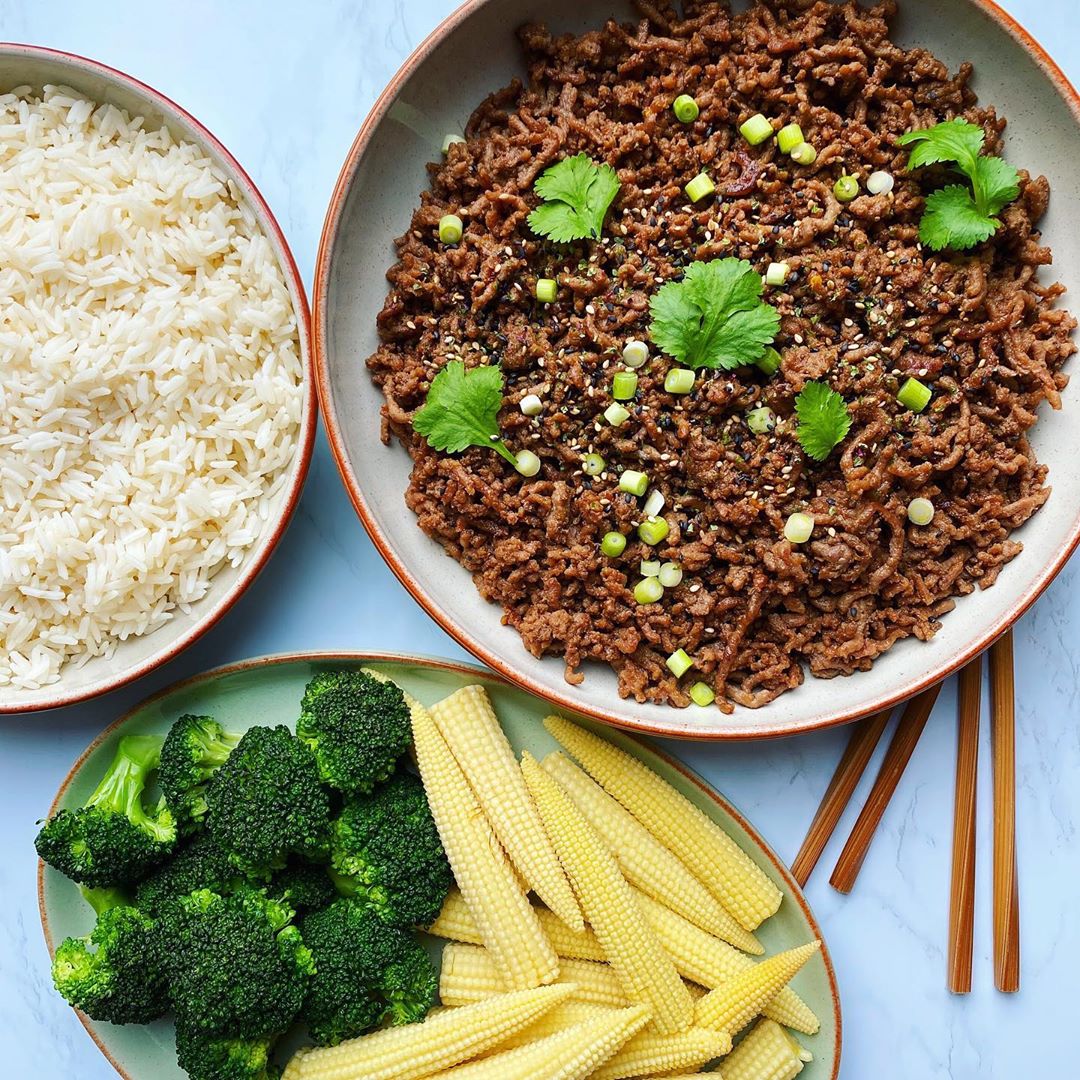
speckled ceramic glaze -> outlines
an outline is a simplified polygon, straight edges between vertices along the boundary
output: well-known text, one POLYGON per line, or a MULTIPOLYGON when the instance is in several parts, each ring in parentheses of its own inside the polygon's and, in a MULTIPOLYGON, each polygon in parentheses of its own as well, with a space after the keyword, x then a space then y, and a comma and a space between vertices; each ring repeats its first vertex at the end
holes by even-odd
MULTIPOLYGON (((305 684, 318 669, 368 664, 387 674, 420 700, 429 704, 472 682, 484 684, 514 748, 541 757, 558 747, 539 722, 548 711, 545 703, 480 668, 443 660, 378 654, 311 654, 254 659, 197 676, 155 695, 106 730, 82 756, 63 783, 51 810, 77 806, 91 793, 123 733, 164 733, 180 713, 211 714, 230 730, 244 730, 256 724, 294 724, 305 684)), ((686 767, 632 736, 613 732, 611 739, 655 770, 732 835, 784 891, 781 909, 758 933, 769 954, 821 937, 821 932, 799 888, 777 856, 738 811, 686 767)), ((111 1025, 84 1020, 88 1032, 120 1073, 129 1080, 182 1080, 184 1075, 174 1062, 172 1024, 164 1020, 145 1027, 111 1025)), ((822 1020, 819 1034, 799 1038, 815 1057, 800 1076, 806 1080, 837 1080, 841 1045, 840 1003, 831 959, 825 947, 796 977, 793 985, 822 1020)), ((39 890, 42 922, 50 953, 64 936, 86 933, 92 924, 91 913, 74 884, 50 868, 40 867, 39 890)))
MULTIPOLYGON (((531 18, 543 17, 555 30, 585 30, 611 17, 632 18, 630 4, 606 0, 471 0, 448 19, 411 56, 368 116, 345 163, 325 224, 315 282, 316 371, 329 438, 357 511, 388 564, 425 609, 465 647, 500 673, 560 705, 621 726, 682 737, 719 739, 775 736, 842 723, 893 704, 946 676, 982 650, 1024 612, 1061 568, 1080 537, 1080 379, 1065 391, 1060 413, 1045 408, 1032 438, 1040 459, 1049 466, 1053 495, 1043 509, 1015 535, 1025 547, 991 589, 961 599, 932 642, 903 641, 878 660, 871 671, 828 681, 812 679, 760 710, 739 709, 729 718, 713 709, 679 709, 619 699, 614 672, 597 664, 585 665, 586 680, 574 688, 564 681, 562 659, 531 657, 514 630, 501 624, 501 610, 480 598, 467 572, 422 533, 402 500, 411 464, 403 448, 379 441, 379 410, 383 400, 362 365, 377 346, 375 318, 388 290, 380 272, 394 261, 393 239, 405 231, 426 181, 425 163, 438 158, 444 133, 458 131, 484 96, 524 72, 513 29, 531 18)), ((1044 277, 1064 281, 1074 307, 1080 307, 1080 232, 1080 185, 1071 148, 1076 145, 1080 100, 1061 72, 1020 26, 988 0, 903 0, 893 36, 904 45, 924 45, 955 69, 965 60, 975 63, 974 90, 1009 120, 1004 152, 1012 163, 1049 178, 1053 192, 1042 230, 1056 260, 1044 277)))
POLYGON ((263 197, 235 159, 198 121, 158 92, 132 78, 96 62, 68 54, 30 46, 0 43, 0 88, 5 91, 23 84, 38 88, 49 83, 67 85, 97 102, 108 102, 147 119, 148 125, 169 127, 175 136, 200 146, 244 194, 276 254, 290 292, 296 314, 304 374, 303 418, 286 480, 271 502, 269 519, 261 535, 238 567, 225 567, 213 578, 206 596, 186 613, 176 609, 170 623, 144 636, 120 642, 112 656, 95 658, 79 668, 69 662, 62 670, 60 681, 35 692, 0 686, 0 714, 52 708, 71 704, 112 690, 143 675, 174 657, 218 621, 251 583, 265 563, 285 529, 300 496, 313 448, 317 409, 312 372, 310 320, 305 290, 286 240, 263 197))

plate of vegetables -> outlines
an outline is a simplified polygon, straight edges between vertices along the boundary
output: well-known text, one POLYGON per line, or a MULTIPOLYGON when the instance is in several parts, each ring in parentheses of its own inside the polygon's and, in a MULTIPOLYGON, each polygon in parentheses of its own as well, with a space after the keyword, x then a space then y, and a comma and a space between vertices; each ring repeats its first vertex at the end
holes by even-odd
POLYGON ((57 986, 121 1076, 206 1080, 383 1080, 638 1077, 722 1069, 727 1080, 836 1080, 842 1024, 834 970, 813 915, 786 868, 742 816, 699 778, 640 739, 573 716, 548 716, 544 703, 476 666, 418 657, 322 653, 259 658, 207 672, 154 695, 107 729, 74 765, 39 832, 41 916, 57 986))

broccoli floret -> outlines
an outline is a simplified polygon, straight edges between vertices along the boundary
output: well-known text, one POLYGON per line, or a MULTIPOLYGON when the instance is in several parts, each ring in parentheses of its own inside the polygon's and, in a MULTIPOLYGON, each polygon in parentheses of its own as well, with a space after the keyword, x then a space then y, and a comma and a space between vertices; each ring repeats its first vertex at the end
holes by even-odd
POLYGON ((308 748, 284 726, 251 728, 211 779, 206 791, 208 831, 215 841, 229 853, 238 867, 250 874, 283 867, 288 854, 295 853, 316 860, 326 857, 329 831, 329 796, 321 785, 315 760, 308 748))
POLYGON ((312 957, 292 920, 294 912, 287 904, 269 899, 262 891, 246 888, 226 896, 200 889, 167 906, 159 920, 170 996, 179 1026, 193 1037, 225 1036, 255 1040, 285 1031, 300 1010, 314 969, 312 957))
POLYGON ((177 1058, 180 1067, 185 1070, 191 1080, 278 1080, 281 1071, 270 1062, 270 1054, 276 1035, 248 1040, 230 1037, 208 1037, 178 1025, 176 1036, 177 1058))
POLYGON ((413 947, 405 950, 389 964, 382 982, 382 993, 389 1006, 387 1016, 394 1025, 410 1024, 422 1020, 431 1008, 436 998, 438 986, 438 976, 429 956, 420 944, 408 936, 413 947))
POLYGON ((121 739, 112 763, 96 789, 82 808, 72 811, 62 809, 44 823, 35 840, 36 851, 44 861, 77 882, 94 887, 131 884, 139 880, 172 851, 176 840, 176 826, 171 813, 163 804, 149 812, 142 802, 149 775, 157 768, 163 739, 153 736, 126 736, 121 739))
POLYGON ((369 794, 350 799, 332 825, 331 856, 334 881, 343 894, 361 899, 375 910, 384 923, 396 926, 428 926, 437 916, 454 879, 428 805, 422 782, 413 774, 401 769, 386 783, 369 794))
POLYGON ((98 888, 93 888, 83 885, 79 885, 79 892, 98 916, 110 908, 125 906, 140 906, 136 904, 132 905, 130 894, 124 889, 113 886, 98 888))
POLYGON ((301 931, 311 950, 316 968, 302 1012, 314 1041, 321 1045, 334 1045, 371 1029, 390 1011, 395 1021, 421 1019, 434 1002, 437 985, 435 969, 423 948, 409 933, 383 924, 369 907, 353 899, 339 899, 327 908, 304 917, 301 931))
POLYGON ((240 740, 241 734, 226 732, 213 717, 184 714, 173 723, 162 747, 159 769, 159 781, 166 803, 183 830, 189 831, 199 826, 206 813, 205 789, 210 778, 224 762, 240 740))
POLYGON ((297 736, 310 747, 316 758, 323 782, 349 795, 367 792, 391 774, 397 761, 411 744, 410 714, 401 689, 392 682, 379 680, 364 670, 320 672, 307 684, 301 705, 301 712, 296 728, 297 736))
POLYGON ((338 898, 338 892, 328 874, 326 866, 316 865, 292 857, 284 869, 274 873, 265 891, 272 897, 283 899, 298 912, 305 913, 325 908, 338 898))
POLYGON ((124 904, 122 895, 113 890, 83 892, 99 914, 93 932, 83 937, 65 939, 56 951, 52 967, 53 984, 69 1004, 82 1010, 94 1020, 116 1023, 149 1023, 166 1013, 168 1003, 159 938, 154 920, 136 909, 124 904))
POLYGON ((207 833, 201 833, 181 847, 170 861, 157 869, 140 883, 135 893, 135 906, 151 915, 159 914, 166 904, 199 889, 207 889, 219 893, 229 893, 248 883, 248 879, 237 869, 229 855, 207 833))

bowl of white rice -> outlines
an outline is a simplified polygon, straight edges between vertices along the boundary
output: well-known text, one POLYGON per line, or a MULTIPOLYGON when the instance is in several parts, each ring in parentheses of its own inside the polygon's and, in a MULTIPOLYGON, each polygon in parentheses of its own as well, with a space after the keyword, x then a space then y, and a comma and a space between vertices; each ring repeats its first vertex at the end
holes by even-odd
POLYGON ((101 694, 139 677, 176 655, 223 616, 264 565, 296 506, 310 460, 316 420, 305 291, 283 235, 256 187, 221 144, 181 108, 137 81, 90 60, 29 46, 0 44, 0 714, 52 708, 101 694))

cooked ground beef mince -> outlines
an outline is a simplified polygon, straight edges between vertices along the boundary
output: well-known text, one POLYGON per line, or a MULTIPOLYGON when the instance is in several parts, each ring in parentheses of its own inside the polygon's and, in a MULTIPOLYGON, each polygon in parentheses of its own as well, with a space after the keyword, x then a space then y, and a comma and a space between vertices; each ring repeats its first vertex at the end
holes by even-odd
POLYGON ((1047 180, 1021 172, 1020 189, 992 240, 964 253, 934 253, 917 242, 925 195, 951 175, 940 165, 909 174, 898 135, 958 116, 984 127, 987 153, 1000 153, 1004 121, 969 90, 970 64, 953 74, 925 49, 902 50, 888 39, 894 2, 874 5, 768 2, 735 15, 722 3, 687 3, 681 18, 669 4, 642 2, 638 25, 609 24, 579 37, 553 37, 542 24, 520 29, 530 79, 496 92, 474 112, 462 142, 430 169, 431 184, 399 245, 370 370, 386 397, 383 439, 399 438, 414 460, 406 501, 424 530, 471 572, 482 595, 501 607, 531 653, 564 656, 568 682, 580 682, 583 662, 596 659, 616 669, 621 695, 684 707, 697 680, 713 685, 720 708, 759 707, 802 682, 805 670, 824 678, 861 671, 900 638, 931 638, 956 597, 990 585, 1022 545, 1010 538, 1050 494, 1027 437, 1043 400, 1058 408, 1075 319, 1054 305, 1062 287, 1038 283, 1038 268, 1052 260, 1036 229, 1049 195, 1047 180), (791 278, 764 296, 780 313, 780 371, 700 371, 692 394, 665 393, 663 376, 676 364, 653 345, 625 423, 615 428, 603 418, 626 341, 648 338, 649 298, 694 260, 745 258, 761 274, 771 261, 787 261, 791 278), (540 473, 527 479, 487 448, 452 455, 432 450, 410 425, 436 373, 450 360, 501 365, 506 381, 500 425, 506 445, 540 455, 540 473), (580 152, 616 168, 622 186, 598 239, 557 245, 534 234, 526 222, 541 171, 580 152), (809 380, 824 380, 845 398, 853 422, 848 436, 822 464, 805 455, 795 435, 794 398, 809 380), (818 153, 812 166, 797 165, 771 140, 752 148, 736 126, 758 111, 778 123, 797 122, 818 153), (669 536, 656 548, 637 540, 643 500, 618 489, 625 468, 645 471, 664 496, 669 536), (656 603, 638 604, 632 596, 642 558, 677 561, 685 576, 656 603), (917 414, 896 401, 897 389, 909 375, 933 388, 931 407, 917 414), (815 519, 811 541, 793 546, 782 533, 795 510, 815 519), (715 180, 717 193, 692 205, 683 186, 703 169, 715 180), (437 223, 450 212, 466 223, 459 246, 440 244, 437 223), (909 523, 906 506, 914 496, 930 499, 937 513, 926 527, 909 523), (675 118, 671 102, 685 92, 696 98, 701 114, 689 125, 675 118), (780 418, 775 430, 754 434, 747 413, 764 404, 780 418), (832 187, 844 172, 860 179, 860 196, 842 205, 832 187), (695 668, 677 680, 664 662, 679 647, 695 658, 695 668), (599 540, 611 529, 629 534, 622 556, 602 555, 599 540), (890 193, 869 195, 864 182, 877 169, 896 178, 890 193), (556 302, 541 305, 533 297, 537 278, 558 279, 556 302), (594 478, 581 471, 585 453, 602 454, 607 470, 594 478), (524 416, 517 405, 529 393, 544 401, 540 416, 524 416))

